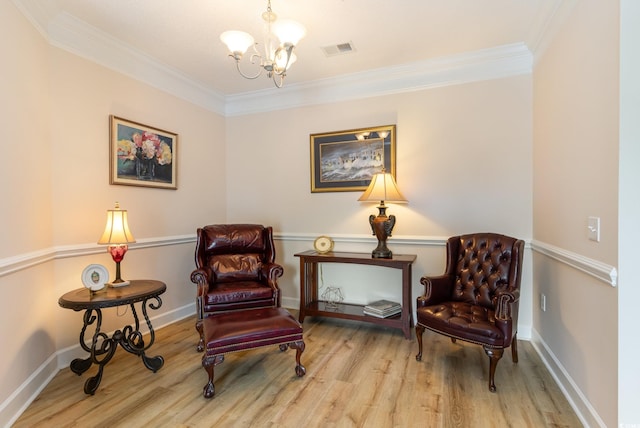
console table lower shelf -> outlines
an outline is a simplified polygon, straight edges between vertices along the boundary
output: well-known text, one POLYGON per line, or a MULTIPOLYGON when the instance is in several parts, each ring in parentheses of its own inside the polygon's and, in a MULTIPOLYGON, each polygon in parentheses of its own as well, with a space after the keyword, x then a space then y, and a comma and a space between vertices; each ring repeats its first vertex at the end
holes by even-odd
POLYGON ((320 316, 361 321, 369 322, 374 324, 401 329, 403 328, 402 317, 401 313, 389 317, 383 318, 367 315, 363 313, 364 305, 345 303, 331 303, 324 301, 315 301, 308 304, 305 309, 305 316, 320 316))
POLYGON ((411 338, 412 317, 411 308, 411 266, 417 255, 394 255, 392 259, 373 258, 367 253, 333 252, 321 254, 314 251, 306 251, 294 255, 300 258, 300 304, 299 321, 303 323, 305 316, 318 316, 363 321, 379 325, 401 329, 407 339, 411 338), (401 288, 402 292, 401 313, 387 318, 380 318, 364 314, 364 305, 345 303, 331 303, 319 299, 318 292, 318 267, 319 263, 342 263, 385 267, 401 270, 402 275, 401 288))

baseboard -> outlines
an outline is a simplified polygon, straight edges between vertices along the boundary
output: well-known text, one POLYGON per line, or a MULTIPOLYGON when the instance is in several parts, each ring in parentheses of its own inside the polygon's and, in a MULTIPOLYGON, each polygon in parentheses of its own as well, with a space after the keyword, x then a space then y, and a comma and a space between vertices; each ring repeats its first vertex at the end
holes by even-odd
POLYGON ((299 299, 295 298, 285 297, 281 297, 281 306, 288 309, 293 309, 298 310, 300 306, 299 305, 299 299))
MULTIPOLYGON (((0 427, 10 427, 37 397, 40 393, 56 375, 60 370, 68 367, 71 361, 81 355, 85 356, 86 352, 82 350, 79 343, 58 351, 50 356, 19 388, 0 405, 0 427)), ((149 318, 156 331, 168 325, 195 314, 195 304, 190 304, 149 318)), ((146 323, 142 323, 141 328, 142 333, 147 333, 146 323)), ((110 337, 113 332, 107 333, 110 337)), ((196 334, 194 329, 194 340, 196 334)))
POLYGON ((586 427, 599 427, 606 428, 606 425, 586 397, 554 354, 535 329, 533 329, 531 343, 552 376, 582 423, 586 427))
POLYGON ((11 394, 0 406, 0 426, 6 427, 10 427, 29 406, 46 386, 55 376, 58 372, 57 359, 57 354, 53 354, 30 376, 24 381, 20 387, 11 394))

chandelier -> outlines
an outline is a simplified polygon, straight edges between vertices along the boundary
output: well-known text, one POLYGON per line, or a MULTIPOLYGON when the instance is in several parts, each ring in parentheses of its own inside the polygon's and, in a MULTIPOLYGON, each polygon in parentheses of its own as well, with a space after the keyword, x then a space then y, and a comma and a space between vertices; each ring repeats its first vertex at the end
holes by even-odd
POLYGON ((226 44, 230 52, 229 56, 235 60, 238 72, 247 79, 255 79, 265 72, 268 78, 272 79, 277 88, 283 87, 284 78, 288 69, 297 60, 294 50, 297 43, 306 33, 305 27, 292 20, 277 20, 277 15, 272 11, 271 0, 268 0, 267 10, 262 14, 262 18, 265 22, 264 29, 264 53, 260 53, 257 47, 258 43, 254 42, 254 38, 246 32, 234 30, 222 32, 220 39, 226 44), (253 52, 250 56, 250 63, 259 67, 255 75, 247 75, 241 70, 240 62, 247 49, 253 45, 253 52))

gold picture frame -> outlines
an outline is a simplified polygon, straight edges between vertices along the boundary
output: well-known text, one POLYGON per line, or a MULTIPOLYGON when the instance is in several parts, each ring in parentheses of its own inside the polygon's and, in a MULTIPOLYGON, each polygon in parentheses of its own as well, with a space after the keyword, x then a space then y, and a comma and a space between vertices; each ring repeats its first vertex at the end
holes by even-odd
POLYGON ((365 191, 374 174, 384 169, 395 177, 396 171, 395 165, 396 141, 396 125, 389 125, 356 129, 334 132, 310 134, 311 164, 311 193, 324 192, 365 191))
POLYGON ((110 120, 110 184, 149 187, 168 189, 177 189, 177 160, 178 134, 111 115, 110 120))

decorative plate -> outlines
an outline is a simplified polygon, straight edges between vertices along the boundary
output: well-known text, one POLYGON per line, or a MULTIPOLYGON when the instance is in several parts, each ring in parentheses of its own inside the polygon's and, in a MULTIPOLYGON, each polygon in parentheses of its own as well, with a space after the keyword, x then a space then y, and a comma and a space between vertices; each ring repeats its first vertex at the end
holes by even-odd
POLYGON ((103 265, 97 264, 91 264, 86 267, 83 271, 81 276, 83 285, 88 289, 95 291, 102 289, 107 281, 109 277, 107 269, 103 265))
POLYGON ((314 244, 314 248, 317 252, 322 254, 327 253, 332 251, 334 246, 334 241, 330 237, 326 236, 320 236, 315 239, 314 244))

